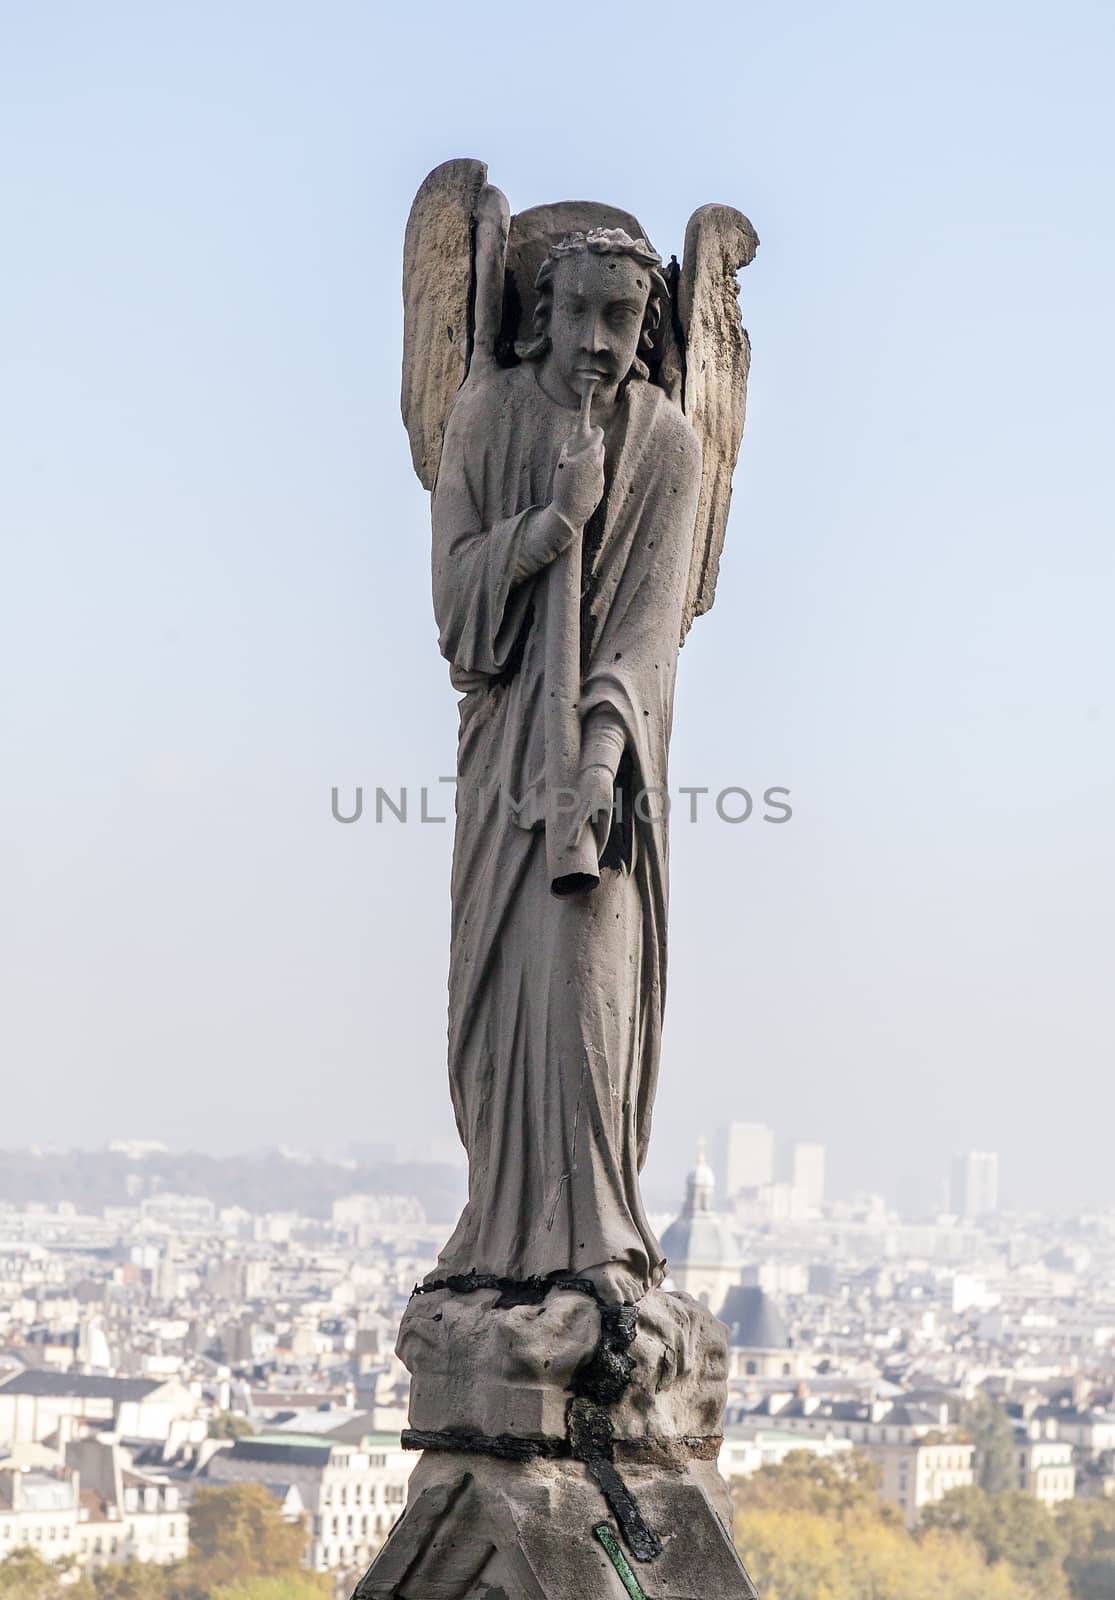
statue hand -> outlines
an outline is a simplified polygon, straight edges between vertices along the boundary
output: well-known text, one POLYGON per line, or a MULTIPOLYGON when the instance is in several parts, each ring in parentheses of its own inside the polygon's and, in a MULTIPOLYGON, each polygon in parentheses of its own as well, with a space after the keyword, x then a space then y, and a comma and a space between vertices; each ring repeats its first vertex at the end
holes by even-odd
POLYGON ((604 492, 604 434, 598 426, 585 429, 579 427, 570 440, 563 445, 554 474, 553 487, 553 507, 571 527, 583 529, 602 500, 604 492))
POLYGON ((594 834, 598 855, 604 851, 611 828, 614 800, 614 775, 610 767, 602 763, 595 763, 582 769, 579 779, 578 787, 582 820, 590 826, 594 834))

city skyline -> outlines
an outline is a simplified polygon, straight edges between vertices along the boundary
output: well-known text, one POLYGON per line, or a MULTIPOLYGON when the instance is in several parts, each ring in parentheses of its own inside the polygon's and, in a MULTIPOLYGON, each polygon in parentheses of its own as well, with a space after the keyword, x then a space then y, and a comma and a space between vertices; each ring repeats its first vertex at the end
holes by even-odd
MULTIPOLYGON (((301 1158, 288 1151, 285 1180, 247 1203, 160 1190, 157 1167, 173 1158, 147 1139, 111 1153, 134 1177, 125 1198, 103 1205, 90 1193, 88 1163, 62 1166, 54 1204, 0 1203, 0 1563, 23 1547, 93 1573, 138 1559, 171 1567, 188 1556, 187 1525, 215 1492, 261 1481, 292 1527, 291 1562, 353 1578, 379 1547, 402 1509, 417 1454, 399 1446, 409 1398, 406 1366, 391 1349, 413 1285, 433 1267, 444 1226, 402 1193, 311 1194, 294 1182, 301 1158)), ((1115 1494, 1115 1212, 1064 1222, 996 1214, 985 1205, 992 1152, 970 1152, 961 1174, 977 1215, 900 1221, 876 1205, 761 1217, 745 1204, 718 1212, 708 1163, 699 1156, 662 1232, 671 1285, 717 1315, 725 1333, 727 1408, 717 1461, 739 1505, 746 1506, 753 1478, 789 1458, 824 1484, 826 1464, 878 1470, 867 1489, 916 1533, 976 1489, 1014 1516, 1024 1496, 1034 1525, 1054 1537, 1060 1508, 1077 1502, 1065 1527, 1088 1549, 1087 1527, 1115 1494)), ((791 1163, 800 1181, 818 1177, 818 1150, 800 1141, 791 1163)))
MULTIPOLYGON (((683 1191, 697 1164, 712 1168, 717 1207, 727 1212, 746 1195, 767 1194, 772 1216, 820 1215, 827 1202, 840 1206, 872 1199, 882 1200, 895 1215, 908 1218, 953 1215, 960 1220, 972 1220, 1001 1211, 1024 1213, 1028 1208, 999 1204, 1000 1162, 998 1152, 954 1151, 938 1173, 901 1175, 892 1192, 858 1188, 836 1191, 827 1182, 829 1148, 815 1141, 801 1141, 758 1123, 721 1123, 711 1139, 701 1134, 690 1157, 669 1170, 661 1163, 651 1186, 643 1184, 651 1210, 664 1214, 683 1191)), ((140 1138, 108 1140, 98 1145, 0 1147, 0 1205, 13 1204, 15 1189, 5 1173, 5 1155, 49 1160, 75 1153, 120 1157, 138 1178, 161 1158, 198 1158, 223 1162, 245 1159, 281 1160, 294 1166, 328 1167, 340 1173, 377 1170, 450 1169, 463 1186, 468 1171, 464 1150, 452 1140, 408 1138, 342 1142, 320 1146, 262 1145, 228 1153, 140 1138)), ((1074 1215, 1069 1211, 1049 1215, 1074 1215)))

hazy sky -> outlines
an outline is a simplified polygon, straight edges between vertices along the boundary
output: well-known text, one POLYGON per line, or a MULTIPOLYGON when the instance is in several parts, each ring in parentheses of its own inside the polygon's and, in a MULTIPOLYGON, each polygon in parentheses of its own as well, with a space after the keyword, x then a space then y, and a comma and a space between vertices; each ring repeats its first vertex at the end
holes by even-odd
POLYGON ((401 234, 416 185, 443 158, 480 156, 515 209, 568 196, 609 200, 635 211, 660 251, 679 251, 688 214, 713 199, 743 208, 763 240, 741 294, 754 349, 748 420, 716 609, 696 626, 681 661, 673 783, 791 788, 790 824, 675 823, 668 1027, 649 1183, 672 1194, 699 1135, 732 1116, 828 1143, 833 1190, 892 1189, 903 1171, 939 1174, 962 1145, 1001 1150, 1005 1200, 1059 1208, 1115 1202, 1113 1027, 1112 372, 1115 367, 1112 68, 1115 10, 1099 3, 453 5, 8 3, 0 5, 0 162, 4 212, 2 358, 3 978, 0 1146, 146 1136, 228 1152, 272 1141, 318 1147, 450 1131, 444 1045, 450 827, 332 821, 330 787, 432 785, 454 768, 455 702, 436 643, 428 590, 428 510, 398 417, 401 234))

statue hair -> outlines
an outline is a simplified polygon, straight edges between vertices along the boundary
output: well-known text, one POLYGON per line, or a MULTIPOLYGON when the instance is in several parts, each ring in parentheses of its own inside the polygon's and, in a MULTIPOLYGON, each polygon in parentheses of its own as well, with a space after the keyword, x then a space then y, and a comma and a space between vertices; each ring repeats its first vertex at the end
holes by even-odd
MULTIPOLYGON (((550 248, 535 278, 535 287, 538 297, 533 317, 530 337, 516 342, 515 351, 523 361, 532 361, 542 359, 551 349, 549 326, 553 307, 553 281, 555 265, 562 258, 585 251, 600 255, 621 255, 630 257, 648 270, 650 285, 638 349, 649 352, 654 349, 655 335, 669 299, 669 291, 661 270, 661 259, 644 238, 634 239, 623 230, 598 227, 585 232, 572 232, 550 248)), ((630 372, 644 379, 649 378, 649 368, 637 354, 630 372)))

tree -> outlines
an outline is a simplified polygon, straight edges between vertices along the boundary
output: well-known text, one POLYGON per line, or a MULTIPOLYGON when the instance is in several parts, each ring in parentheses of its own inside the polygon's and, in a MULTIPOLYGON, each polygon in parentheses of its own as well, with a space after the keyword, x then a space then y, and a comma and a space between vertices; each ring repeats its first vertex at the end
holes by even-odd
POLYGON ((964 1534, 975 1540, 987 1554, 995 1542, 994 1513, 991 1498, 981 1487, 971 1486, 951 1490, 940 1500, 923 1508, 921 1522, 923 1528, 964 1534))
POLYGON ((181 1564, 159 1565, 129 1559, 123 1563, 102 1566, 92 1573, 92 1588, 96 1600, 174 1600, 174 1580, 181 1571, 181 1564))
POLYGON ((1018 1481, 1015 1465, 1015 1445, 1013 1424, 1007 1412, 982 1390, 961 1408, 960 1422, 975 1442, 979 1486, 991 1494, 998 1494, 1016 1488, 1018 1481))
POLYGON ((1110 1600, 1115 1593, 1115 1500, 1071 1500, 1058 1507, 1057 1520, 1067 1548, 1064 1566, 1073 1600, 1110 1600))
POLYGON ((327 1600, 333 1592, 333 1583, 329 1574, 305 1571, 294 1573, 252 1577, 238 1580, 230 1584, 218 1586, 209 1591, 208 1600, 327 1600))
POLYGON ((988 1567, 975 1543, 961 1536, 937 1532, 922 1540, 915 1539, 901 1523, 860 1513, 841 1520, 824 1513, 767 1509, 741 1511, 736 1518, 735 1537, 741 1555, 764 1600, 942 1600, 1034 1600, 1033 1595, 1007 1566, 988 1567))
POLYGON ((858 1452, 852 1452, 838 1460, 823 1459, 806 1450, 793 1450, 780 1463, 766 1466, 752 1476, 739 1482, 735 1492, 737 1505, 744 1512, 766 1509, 782 1512, 801 1512, 844 1519, 862 1517, 891 1522, 900 1521, 898 1509, 880 1499, 881 1472, 877 1465, 858 1452))
POLYGON ((234 1440, 253 1435, 256 1430, 249 1418, 242 1414, 228 1411, 224 1411, 210 1421, 208 1427, 208 1437, 218 1439, 227 1439, 234 1440))
POLYGON ((50 1563, 28 1546, 11 1551, 0 1563, 0 1600, 91 1600, 91 1591, 86 1579, 73 1577, 73 1568, 66 1562, 50 1563))
POLYGON ((939 1503, 925 1507, 921 1526, 967 1536, 977 1544, 990 1565, 1001 1563, 1010 1566, 1023 1581, 1040 1591, 1047 1600, 1055 1600, 1068 1594, 1063 1565, 1068 1546, 1063 1528, 1043 1503, 1017 1490, 992 1496, 978 1487, 951 1490, 939 1503))
POLYGON ((294 1523, 285 1520, 275 1500, 264 1486, 253 1482, 198 1490, 190 1511, 190 1575, 201 1582, 206 1593, 219 1586, 262 1575, 290 1574, 299 1570, 305 1548, 305 1529, 301 1520, 294 1523))
POLYGON ((1115 1600, 1115 1501, 1067 1501, 1054 1510, 1015 1489, 994 1495, 976 1486, 955 1490, 923 1510, 920 1528, 911 1534, 891 1508, 879 1500, 875 1468, 858 1456, 823 1462, 806 1452, 797 1452, 734 1486, 736 1543, 765 1600, 939 1600, 944 1593, 952 1600, 1115 1600))

